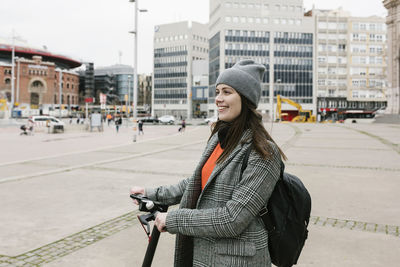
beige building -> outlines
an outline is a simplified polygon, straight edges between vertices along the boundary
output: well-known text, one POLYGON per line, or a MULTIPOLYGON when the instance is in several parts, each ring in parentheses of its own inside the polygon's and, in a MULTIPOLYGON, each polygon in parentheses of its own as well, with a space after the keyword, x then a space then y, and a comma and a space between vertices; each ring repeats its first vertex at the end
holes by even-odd
POLYGON ((386 32, 385 19, 377 16, 365 17, 352 17, 350 13, 339 9, 334 10, 313 10, 317 35, 317 84, 318 112, 322 119, 338 119, 338 115, 346 111, 353 110, 369 111, 378 109, 386 106, 386 89, 387 79, 386 72, 387 68, 386 57, 386 32))
POLYGON ((382 2, 387 10, 388 8, 388 14, 386 22, 388 29, 388 86, 388 90, 387 94, 388 102, 387 113, 394 114, 400 114, 400 49, 400 0, 386 0, 382 2))

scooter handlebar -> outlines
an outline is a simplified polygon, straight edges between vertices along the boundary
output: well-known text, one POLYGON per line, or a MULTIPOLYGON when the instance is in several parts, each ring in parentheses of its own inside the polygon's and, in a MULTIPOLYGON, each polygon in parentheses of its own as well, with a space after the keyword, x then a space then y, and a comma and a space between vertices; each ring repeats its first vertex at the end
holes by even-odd
POLYGON ((156 201, 153 201, 144 196, 140 194, 132 194, 129 196, 133 199, 137 200, 139 203, 139 209, 140 211, 149 212, 153 213, 157 211, 160 212, 166 212, 168 209, 168 205, 166 205, 156 201))

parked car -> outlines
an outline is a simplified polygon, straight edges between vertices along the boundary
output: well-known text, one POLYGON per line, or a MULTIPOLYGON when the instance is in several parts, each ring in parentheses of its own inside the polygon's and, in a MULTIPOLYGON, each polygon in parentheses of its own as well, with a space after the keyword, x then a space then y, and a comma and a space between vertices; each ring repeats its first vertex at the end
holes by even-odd
POLYGON ((160 122, 164 124, 174 124, 175 122, 175 117, 171 115, 163 115, 165 116, 161 116, 159 119, 159 123, 160 122))
POLYGON ((64 132, 64 129, 65 123, 58 119, 52 116, 43 115, 41 116, 32 116, 28 118, 34 123, 34 128, 36 128, 49 127, 53 133, 54 132, 59 131, 64 132))
POLYGON ((139 118, 137 119, 143 121, 143 123, 151 123, 156 124, 154 123, 159 123, 159 119, 153 116, 149 116, 151 117, 145 117, 139 118))
POLYGON ((204 120, 206 123, 213 123, 217 121, 218 120, 218 116, 215 116, 207 118, 204 120))

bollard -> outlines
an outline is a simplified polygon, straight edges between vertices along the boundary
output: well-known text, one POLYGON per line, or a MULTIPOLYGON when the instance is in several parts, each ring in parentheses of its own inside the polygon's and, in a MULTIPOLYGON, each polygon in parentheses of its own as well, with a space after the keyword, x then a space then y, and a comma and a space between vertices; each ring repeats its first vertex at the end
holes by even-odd
POLYGON ((137 120, 134 120, 133 123, 133 134, 134 132, 133 137, 133 142, 136 142, 137 136, 138 125, 137 124, 137 120))

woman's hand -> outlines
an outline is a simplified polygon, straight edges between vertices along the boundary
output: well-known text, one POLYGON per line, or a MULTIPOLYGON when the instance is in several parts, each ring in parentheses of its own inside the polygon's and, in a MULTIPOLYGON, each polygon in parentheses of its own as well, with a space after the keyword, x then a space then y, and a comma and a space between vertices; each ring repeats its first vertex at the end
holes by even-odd
POLYGON ((155 224, 157 228, 160 232, 166 232, 166 222, 167 212, 163 213, 159 212, 156 217, 155 222, 155 224))
MULTIPOLYGON (((130 194, 140 194, 144 196, 145 194, 145 189, 142 187, 137 186, 133 186, 130 191, 130 194)), ((133 200, 134 204, 139 205, 138 201, 134 199, 133 200)))

